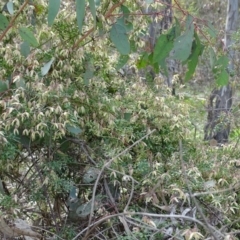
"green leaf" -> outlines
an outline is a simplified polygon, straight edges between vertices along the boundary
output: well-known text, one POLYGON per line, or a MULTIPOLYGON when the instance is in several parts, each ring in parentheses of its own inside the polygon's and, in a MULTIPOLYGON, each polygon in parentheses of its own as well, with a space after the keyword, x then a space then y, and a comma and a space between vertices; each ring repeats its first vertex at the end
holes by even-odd
POLYGON ((77 22, 80 33, 82 33, 82 29, 83 23, 85 12, 85 0, 76 0, 76 8, 77 18, 77 22))
POLYGON ((175 34, 175 38, 179 36, 180 36, 181 32, 181 27, 180 23, 176 17, 175 18, 175 29, 174 27, 175 34))
POLYGON ((9 88, 8 84, 9 85, 7 81, 4 81, 0 80, 0 93, 5 92, 7 89, 8 91, 8 86, 9 88))
POLYGON ((7 8, 8 12, 12 15, 14 14, 13 3, 14 2, 10 1, 7 3, 7 8))
POLYGON ((138 48, 137 49, 137 45, 135 41, 134 40, 130 40, 130 48, 132 52, 136 52, 138 48))
POLYGON ((132 114, 127 112, 128 113, 124 113, 124 118, 126 121, 130 121, 132 114))
POLYGON ((125 27, 117 23, 114 23, 110 31, 110 38, 113 43, 117 49, 122 55, 126 55, 130 53, 130 43, 127 36, 125 27))
POLYGON ((24 42, 20 45, 20 49, 21 55, 25 57, 26 59, 28 55, 29 55, 30 51, 30 46, 28 42, 24 42))
POLYGON ((53 23, 59 11, 60 7, 61 0, 49 0, 48 11, 48 26, 52 26, 53 23))
POLYGON ((140 58, 137 62, 137 63, 136 65, 138 69, 141 69, 146 67, 149 63, 148 57, 148 53, 145 52, 140 58))
POLYGON ((224 55, 225 56, 221 56, 216 62, 216 66, 223 66, 221 67, 226 68, 228 66, 229 62, 229 58, 228 57, 224 55))
POLYGON ((119 18, 116 23, 124 27, 126 31, 126 33, 129 33, 133 28, 133 24, 132 23, 127 21, 124 17, 120 18, 119 18))
POLYGON ((216 60, 216 61, 214 65, 214 68, 212 70, 214 74, 218 74, 228 67, 229 62, 229 58, 225 55, 221 56, 216 60))
POLYGON ((170 75, 169 74, 167 65, 165 59, 163 59, 159 64, 162 70, 163 70, 163 74, 166 76, 170 75))
POLYGON ((192 52, 189 58, 188 59, 188 71, 186 73, 185 77, 185 81, 187 81, 191 79, 195 71, 198 61, 199 56, 202 54, 204 46, 202 45, 198 36, 196 32, 194 34, 195 38, 192 49, 192 52))
POLYGON ((193 40, 194 31, 193 20, 191 16, 188 16, 186 22, 186 29, 183 35, 180 36, 176 38, 176 39, 174 42, 173 54, 173 58, 177 59, 178 60, 183 61, 187 60, 191 53, 192 46, 193 40))
POLYGON ((95 1, 93 0, 88 0, 89 2, 90 10, 94 20, 94 27, 96 24, 96 14, 95 1))
POLYGON ((75 126, 72 126, 68 124, 66 124, 66 128, 68 132, 74 135, 78 135, 82 133, 82 131, 79 127, 75 126))
POLYGON ((5 30, 9 23, 8 19, 4 16, 5 15, 0 14, 0 30, 5 30))
POLYGON ((89 183, 87 184, 94 182, 97 178, 99 174, 99 169, 97 168, 91 167, 89 168, 88 168, 83 176, 83 183, 89 183))
POLYGON ((216 38, 217 34, 217 33, 213 25, 209 22, 208 21, 207 27, 207 31, 211 37, 216 38))
POLYGON ((121 55, 120 58, 119 58, 117 63, 115 67, 117 71, 118 70, 121 69, 127 62, 129 60, 129 56, 127 55, 121 55))
POLYGON ((69 193, 69 197, 72 201, 76 199, 77 199, 77 194, 78 190, 77 187, 73 186, 72 186, 69 193))
POLYGON ((53 57, 48 63, 44 64, 44 65, 41 69, 41 75, 44 76, 48 73, 51 67, 51 66, 55 59, 53 57))
POLYGON ((229 79, 229 75, 226 70, 224 70, 219 74, 218 75, 216 81, 217 85, 221 87, 222 86, 226 86, 228 83, 229 79))
POLYGON ((121 5, 121 9, 124 15, 123 17, 128 17, 129 13, 130 15, 130 10, 124 5, 121 5))
POLYGON ((21 27, 19 30, 20 35, 22 39, 31 45, 31 46, 36 47, 38 46, 38 43, 33 33, 29 29, 25 27, 21 27))
POLYGON ((173 47, 173 41, 169 40, 168 35, 164 34, 161 34, 157 41, 157 42, 154 49, 153 56, 153 63, 159 63, 167 57, 168 57, 169 54, 173 47))

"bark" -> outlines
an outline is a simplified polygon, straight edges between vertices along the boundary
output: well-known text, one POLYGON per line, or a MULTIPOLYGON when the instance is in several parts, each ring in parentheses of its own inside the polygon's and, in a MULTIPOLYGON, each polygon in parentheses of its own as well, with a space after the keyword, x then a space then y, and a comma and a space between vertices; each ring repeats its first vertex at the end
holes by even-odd
MULTIPOLYGON (((219 89, 214 89, 211 94, 209 98, 207 123, 204 130, 205 134, 204 139, 206 140, 215 139, 219 143, 224 143, 228 142, 229 135, 230 131, 230 123, 229 118, 232 105, 232 97, 233 93, 231 85, 231 81, 227 86, 222 87, 219 89)), ((231 38, 232 34, 237 30, 238 16, 238 0, 228 0, 227 14, 225 32, 225 50, 227 51, 229 59, 230 59, 228 68, 228 72, 233 72, 234 68, 234 63, 235 53, 232 47, 233 42, 231 38)))

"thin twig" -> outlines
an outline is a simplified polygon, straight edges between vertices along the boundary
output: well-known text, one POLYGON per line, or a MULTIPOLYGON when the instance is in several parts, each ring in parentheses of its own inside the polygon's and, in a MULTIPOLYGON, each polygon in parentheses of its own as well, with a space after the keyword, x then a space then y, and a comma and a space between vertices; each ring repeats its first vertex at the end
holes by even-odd
MULTIPOLYGON (((93 27, 85 33, 74 45, 72 48, 73 50, 77 48, 79 44, 93 32, 95 28, 93 27)), ((120 1, 120 2, 113 5, 105 15, 105 17, 104 15, 105 19, 109 19, 107 18, 111 17, 112 12, 117 8, 123 4, 126 0, 124 0, 120 1)))
POLYGON ((182 141, 180 138, 179 143, 180 158, 182 169, 182 170, 185 180, 185 182, 187 186, 190 198, 192 199, 203 220, 205 224, 204 223, 204 228, 212 235, 215 240, 219 240, 219 238, 216 234, 216 233, 223 238, 224 238, 224 236, 223 234, 208 223, 207 219, 203 213, 203 212, 192 192, 189 186, 189 181, 187 177, 187 174, 185 169, 185 165, 183 159, 183 154, 182 141))
MULTIPOLYGON (((103 222, 104 222, 107 220, 115 217, 124 216, 128 217, 132 215, 138 215, 151 217, 156 218, 177 218, 182 219, 196 223, 203 227, 205 227, 205 223, 202 222, 194 218, 187 216, 183 215, 169 214, 158 214, 142 212, 126 212, 124 213, 120 213, 106 216, 97 221, 92 224, 91 224, 85 228, 75 236, 72 240, 75 240, 90 228, 94 226, 96 227, 97 226, 103 222)), ((208 226, 212 229, 211 230, 215 231, 215 227, 214 229, 211 225, 208 226)))
POLYGON ((89 226, 87 233, 86 233, 84 238, 82 240, 87 239, 88 231, 89 231, 92 219, 94 207, 95 197, 96 192, 99 181, 105 169, 105 168, 109 167, 114 160, 118 158, 122 155, 126 153, 136 145, 142 141, 142 140, 146 138, 154 132, 155 132, 155 129, 154 129, 144 136, 138 140, 130 146, 121 152, 104 164, 98 176, 94 185, 92 196, 91 209, 89 219, 88 228, 89 226))

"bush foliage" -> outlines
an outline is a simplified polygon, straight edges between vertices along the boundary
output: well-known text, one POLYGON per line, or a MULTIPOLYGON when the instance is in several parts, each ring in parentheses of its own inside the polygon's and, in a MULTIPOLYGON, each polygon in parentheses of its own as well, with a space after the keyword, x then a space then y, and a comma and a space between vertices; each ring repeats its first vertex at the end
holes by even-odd
MULTIPOLYGON (((56 239, 209 239, 211 235, 221 239, 234 239, 235 230, 239 229, 238 158, 238 143, 220 147, 202 142, 203 113, 201 112, 202 104, 200 96, 186 95, 187 89, 179 88, 178 96, 172 96, 159 75, 153 80, 145 77, 142 72, 148 72, 147 66, 150 60, 143 61, 145 37, 150 19, 139 12, 141 4, 136 1, 122 1, 123 6, 116 1, 94 1, 88 0, 85 14, 74 10, 75 6, 69 0, 60 4, 60 11, 55 20, 53 1, 34 1, 25 5, 19 1, 14 4, 14 16, 11 15, 11 5, 0 3, 1 8, 6 9, 0 15, 10 25, 4 26, 0 25, 0 142, 1 163, 0 168, 0 199, 1 203, 0 230, 6 237, 18 237, 22 235, 39 238, 52 236, 56 239), (112 29, 114 23, 129 39, 115 36, 112 29), (4 227, 6 222, 18 220, 22 222, 14 227, 4 227), (24 224, 34 230, 20 231, 24 224), (146 68, 139 70, 139 59, 146 68), (127 44, 129 44, 129 54, 125 53, 127 44), (4 33, 7 26, 11 29, 4 33), (122 17, 123 12, 129 17, 122 17)), ((236 142, 238 129, 233 132, 236 142)), ((81 1, 75 1, 81 6, 81 1)))

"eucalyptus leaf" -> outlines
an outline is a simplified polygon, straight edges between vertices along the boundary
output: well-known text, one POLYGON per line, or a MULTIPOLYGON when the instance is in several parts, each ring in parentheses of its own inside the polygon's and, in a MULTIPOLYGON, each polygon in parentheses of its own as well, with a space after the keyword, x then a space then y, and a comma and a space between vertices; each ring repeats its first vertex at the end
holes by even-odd
POLYGON ((145 0, 146 3, 149 4, 153 3, 155 1, 153 0, 145 0))
POLYGON ((89 184, 90 183, 94 182, 97 178, 99 174, 100 170, 99 172, 99 169, 92 167, 90 167, 90 168, 86 170, 85 174, 83 176, 83 183, 89 184))
POLYGON ((94 27, 96 24, 96 14, 95 1, 93 0, 88 0, 89 2, 90 10, 94 20, 94 27))
POLYGON ((29 55, 30 51, 30 46, 28 42, 24 42, 20 45, 20 49, 21 55, 25 57, 26 59, 28 55, 29 55))
POLYGON ((82 29, 83 23, 85 12, 85 0, 76 0, 76 6, 77 18, 77 22, 80 33, 82 33, 82 29))
POLYGON ((171 51, 173 47, 173 41, 169 40, 168 35, 166 34, 161 34, 157 41, 157 42, 154 49, 153 56, 153 63, 159 63, 167 57, 171 51))
POLYGON ((41 75, 44 76, 48 73, 51 67, 51 66, 55 59, 53 58, 41 68, 41 75))
POLYGON ((129 42, 125 27, 117 23, 114 23, 110 31, 110 38, 113 43, 117 49, 122 55, 126 55, 130 53, 130 42, 129 42))
POLYGON ((8 83, 9 82, 0 80, 0 93, 5 92, 7 89, 8 91, 8 83))
POLYGON ((14 2, 10 1, 7 3, 7 8, 8 12, 12 15, 14 14, 13 3, 14 2))
POLYGON ((0 14, 0 30, 5 30, 9 23, 8 19, 4 16, 5 15, 0 14))
POLYGON ((21 27, 19 30, 20 35, 22 39, 31 45, 31 46, 36 47, 38 46, 38 42, 31 30, 25 27, 21 27))
POLYGON ((192 46, 194 33, 193 19, 190 15, 187 17, 186 24, 186 29, 184 33, 181 36, 177 37, 175 41, 174 40, 173 56, 171 56, 175 59, 182 61, 186 61, 190 55, 191 53, 192 46))
POLYGON ((82 133, 82 130, 78 127, 69 125, 68 123, 66 126, 67 131, 74 135, 78 135, 82 133))
POLYGON ((217 76, 216 82, 218 86, 223 87, 221 86, 226 86, 228 83, 229 79, 229 75, 226 70, 224 70, 219 74, 217 76))
POLYGON ((118 70, 122 68, 128 61, 129 60, 129 56, 127 55, 121 55, 119 58, 115 68, 118 70))
POLYGON ((188 59, 188 71, 186 73, 185 77, 185 81, 187 81, 191 79, 194 73, 198 63, 198 59, 201 54, 202 54, 204 46, 202 45, 198 36, 196 32, 194 34, 194 40, 195 38, 192 48, 192 52, 189 58, 188 59))
POLYGON ((54 20, 56 17, 59 11, 60 7, 61 0, 49 0, 48 11, 48 26, 51 26, 53 24, 54 20))

